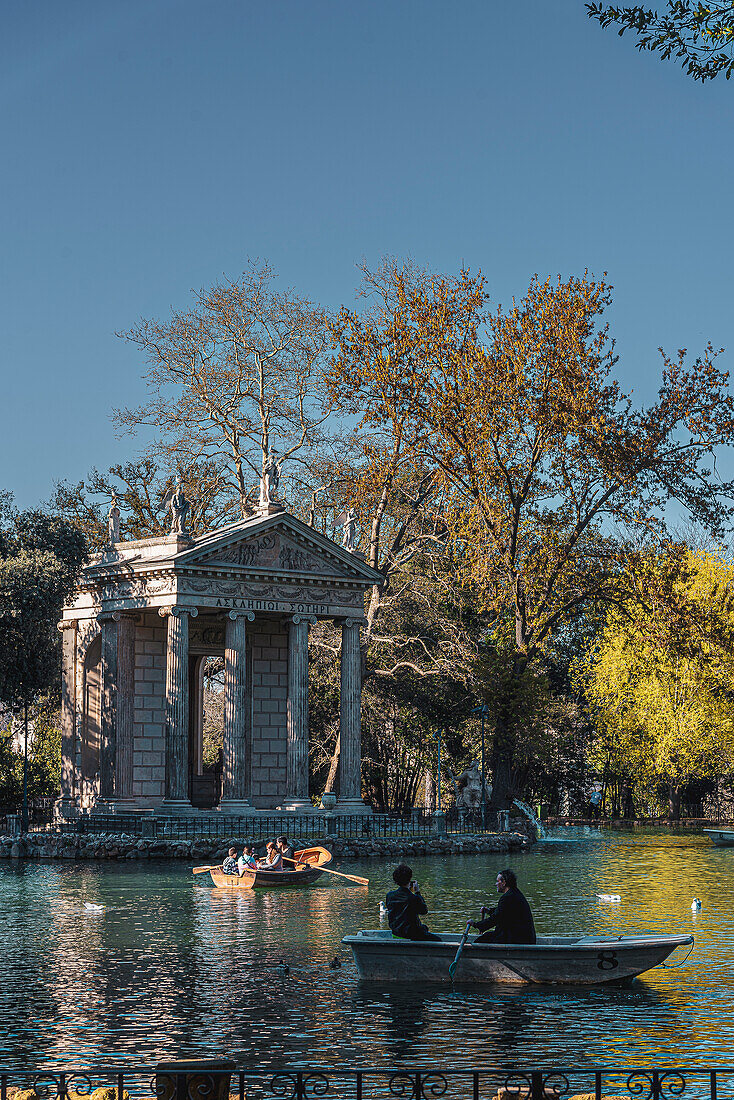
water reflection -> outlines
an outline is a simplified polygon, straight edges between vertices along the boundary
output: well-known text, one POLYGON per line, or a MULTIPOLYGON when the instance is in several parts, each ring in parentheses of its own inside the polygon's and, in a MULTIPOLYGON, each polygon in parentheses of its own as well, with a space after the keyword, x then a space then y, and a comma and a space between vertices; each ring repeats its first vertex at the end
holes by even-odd
MULTIPOLYGON (((543 845, 513 861, 523 888, 533 903, 539 932, 621 932, 637 929, 696 931, 696 953, 681 969, 655 970, 628 989, 590 990, 359 986, 353 964, 338 941, 346 930, 378 926, 378 904, 389 884, 390 865, 374 862, 353 865, 372 880, 369 890, 332 883, 297 892, 228 893, 211 890, 181 865, 107 866, 55 864, 0 868, 0 949, 5 964, 0 991, 0 1059, 5 1063, 114 1062, 123 1055, 138 1063, 164 1056, 228 1053, 244 1064, 405 1065, 473 1067, 481 1063, 639 1064, 649 1057, 660 1063, 726 1061, 734 1036, 734 877, 731 873, 733 854, 691 836, 639 833, 582 837, 572 843, 543 845), (289 962, 290 975, 282 979, 275 970, 280 957, 289 962), (603 905, 597 895, 619 893, 619 905, 603 905), (85 900, 106 906, 102 914, 87 913, 85 900), (332 972, 327 963, 338 952, 343 968, 332 972), (694 894, 704 902, 700 912, 689 909, 694 894)), ((415 858, 415 868, 430 906, 432 927, 456 930, 492 896, 494 876, 507 857, 415 858)))

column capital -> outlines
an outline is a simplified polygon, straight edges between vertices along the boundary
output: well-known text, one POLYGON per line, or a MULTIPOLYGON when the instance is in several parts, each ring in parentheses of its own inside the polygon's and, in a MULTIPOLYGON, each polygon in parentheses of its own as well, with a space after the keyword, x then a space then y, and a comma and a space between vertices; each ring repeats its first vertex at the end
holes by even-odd
POLYGON ((76 630, 78 625, 78 619, 69 619, 67 620, 62 620, 57 623, 57 629, 62 633, 67 630, 76 630))
POLYGON ((290 618, 291 622, 297 625, 303 623, 309 624, 314 624, 318 621, 316 616, 312 615, 294 614, 290 618))
POLYGON ((175 616, 180 617, 187 615, 193 618, 198 616, 198 608, 179 605, 166 605, 158 609, 159 616, 163 618, 170 616, 175 616))
POLYGON ((228 611, 228 618, 233 621, 235 621, 239 618, 244 618, 249 621, 254 621, 255 617, 254 612, 236 609, 228 611))
POLYGON ((366 627, 368 620, 363 616, 353 616, 335 620, 340 624, 349 628, 356 625, 359 628, 366 627))

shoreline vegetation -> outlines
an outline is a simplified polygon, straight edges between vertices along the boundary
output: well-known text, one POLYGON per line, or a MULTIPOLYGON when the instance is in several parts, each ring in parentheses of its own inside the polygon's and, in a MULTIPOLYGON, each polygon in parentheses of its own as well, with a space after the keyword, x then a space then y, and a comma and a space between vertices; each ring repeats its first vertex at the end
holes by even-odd
MULTIPOLYGON (((264 842, 245 836, 187 839, 137 838, 129 834, 99 834, 83 836, 45 832, 25 834, 21 836, 0 836, 0 860, 68 860, 85 861, 210 860, 221 862, 231 846, 240 848, 248 842, 264 848, 264 842)), ((532 846, 534 839, 521 832, 497 834, 362 839, 325 837, 299 838, 298 845, 324 844, 335 857, 396 859, 406 856, 502 853, 519 851, 532 846)))

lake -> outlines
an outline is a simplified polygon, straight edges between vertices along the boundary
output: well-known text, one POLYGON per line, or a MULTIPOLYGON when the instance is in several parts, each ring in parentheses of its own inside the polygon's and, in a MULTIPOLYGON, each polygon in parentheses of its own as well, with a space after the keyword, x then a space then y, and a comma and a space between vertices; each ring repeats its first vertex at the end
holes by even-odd
MULTIPOLYGON (((325 875, 312 889, 234 894, 214 890, 184 864, 78 864, 65 862, 0 866, 2 981, 0 985, 0 1064, 151 1064, 160 1057, 228 1055, 240 1065, 282 1065, 476 1067, 483 1064, 634 1065, 646 1061, 660 1065, 729 1063, 734 1034, 734 850, 714 849, 704 837, 662 831, 567 833, 562 842, 540 844, 510 861, 532 906, 539 933, 613 933, 642 930, 694 932, 697 946, 682 968, 656 969, 627 988, 583 991, 501 987, 472 990, 422 987, 392 988, 359 985, 351 955, 339 942, 343 933, 380 925, 379 904, 390 884, 391 864, 375 860, 342 862, 341 869, 370 877, 370 888, 355 887, 325 875), (599 894, 620 894, 618 905, 599 901, 599 894), (84 901, 106 906, 103 913, 87 913, 84 901), (282 958, 291 968, 285 979, 274 969, 282 958), (328 962, 338 953, 344 965, 332 971, 328 962), (703 901, 700 912, 690 910, 694 895, 703 901)), ((431 911, 427 921, 434 930, 457 930, 494 896, 494 878, 507 856, 415 857, 411 862, 431 911)))

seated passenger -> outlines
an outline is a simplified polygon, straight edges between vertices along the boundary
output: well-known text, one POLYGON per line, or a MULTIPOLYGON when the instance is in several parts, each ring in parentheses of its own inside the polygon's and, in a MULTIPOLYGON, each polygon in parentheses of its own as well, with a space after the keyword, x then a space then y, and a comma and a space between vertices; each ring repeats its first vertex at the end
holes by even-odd
POLYGON ((233 847, 229 849, 229 855, 224 859, 222 867, 223 872, 228 875, 237 875, 239 872, 237 862, 237 850, 233 847))
MULTIPOLYGON (((277 838, 276 844, 282 858, 292 860, 294 859, 294 850, 285 836, 282 835, 277 838)), ((285 869, 292 869, 292 865, 287 865, 285 869)))
POLYGON ((392 878, 399 888, 387 894, 386 903, 389 925, 394 936, 411 940, 424 940, 439 941, 441 937, 430 932, 419 919, 419 915, 427 914, 428 908, 418 889, 418 883, 412 880, 412 869, 404 863, 395 868, 392 878))
POLYGON ((257 869, 257 861, 254 856, 252 845, 244 845, 242 854, 237 861, 238 869, 240 876, 247 870, 257 869))
POLYGON ((266 845, 266 854, 264 858, 258 861, 258 868, 265 869, 272 871, 279 871, 283 869, 282 859, 274 841, 268 841, 266 845))
POLYGON ((523 944, 536 944, 536 935, 532 914, 527 900, 517 886, 517 878, 512 870, 506 869, 497 875, 496 884, 497 892, 501 895, 497 907, 490 909, 488 918, 471 925, 482 933, 474 942, 478 943, 487 942, 523 944), (487 931, 494 926, 495 932, 487 931))

